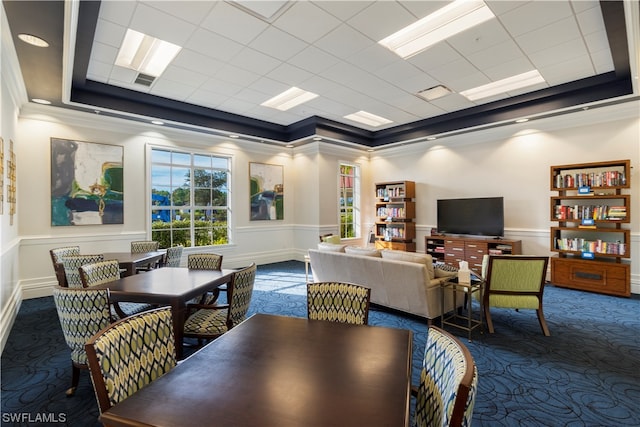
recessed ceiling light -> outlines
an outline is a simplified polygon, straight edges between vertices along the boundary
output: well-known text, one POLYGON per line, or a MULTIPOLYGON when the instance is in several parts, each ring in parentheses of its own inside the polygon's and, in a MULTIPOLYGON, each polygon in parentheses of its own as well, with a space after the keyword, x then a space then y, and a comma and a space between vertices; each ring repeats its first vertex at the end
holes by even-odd
POLYGON ((33 100, 32 98, 32 102, 44 105, 50 105, 51 103, 50 101, 43 99, 38 98, 34 98, 33 100))
POLYGON ((300 89, 296 87, 291 87, 291 88, 260 104, 264 106, 277 109, 283 111, 287 110, 317 97, 317 94, 300 89))
POLYGON ((438 139, 437 138, 433 136, 431 137, 427 137, 427 140, 430 141, 438 139))
POLYGON ((450 89, 442 85, 438 85, 422 91, 417 93, 418 96, 427 100, 427 101, 431 101, 445 96, 452 93, 450 89))
POLYGON ((150 122, 153 124, 158 125, 164 125, 164 122, 159 120, 154 120, 150 122))
POLYGON ((285 148, 292 148, 295 146, 291 144, 289 144, 285 146, 287 147, 285 148))
POLYGON ((537 70, 533 70, 481 86, 460 92, 460 94, 472 101, 517 89, 545 82, 544 78, 540 74, 537 70))
POLYGON ((152 37, 131 29, 127 29, 123 42, 119 50, 115 63, 115 65, 135 70, 141 73, 155 77, 160 76, 182 48, 177 45, 152 37))
POLYGON ((239 135, 233 134, 231 134, 227 135, 231 138, 235 139, 239 138, 239 135))
POLYGON ((471 1, 457 0, 448 5, 402 29, 380 41, 379 44, 383 45, 401 57, 406 59, 423 51, 435 44, 463 31, 495 17, 493 13, 483 1, 475 0, 471 1))
POLYGON ((317 136, 312 138, 314 139, 312 140, 316 141, 320 141, 324 138, 317 136))
POLYGON ((370 148, 371 149, 367 149, 368 152, 374 152, 374 149, 370 148))
POLYGON ((515 123, 524 123, 529 121, 529 119, 527 118, 523 118, 521 119, 515 120, 515 123))
POLYGON ((19 34, 18 37, 21 40, 31 45, 38 47, 48 47, 49 43, 43 39, 39 37, 33 35, 27 34, 19 34))
POLYGON ((375 127, 385 124, 393 123, 390 120, 365 111, 358 111, 358 112, 344 116, 344 118, 375 127))

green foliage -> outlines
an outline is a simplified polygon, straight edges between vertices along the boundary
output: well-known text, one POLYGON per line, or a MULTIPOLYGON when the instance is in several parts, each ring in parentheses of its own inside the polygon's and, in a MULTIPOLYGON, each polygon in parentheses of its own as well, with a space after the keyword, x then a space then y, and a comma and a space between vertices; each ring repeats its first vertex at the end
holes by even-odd
POLYGON ((156 221, 152 222, 152 240, 159 241, 161 248, 167 248, 172 246, 181 245, 186 247, 197 246, 219 245, 228 243, 227 222, 214 222, 196 220, 194 223, 195 241, 192 245, 190 234, 191 221, 187 219, 185 220, 175 220, 171 222, 156 221))

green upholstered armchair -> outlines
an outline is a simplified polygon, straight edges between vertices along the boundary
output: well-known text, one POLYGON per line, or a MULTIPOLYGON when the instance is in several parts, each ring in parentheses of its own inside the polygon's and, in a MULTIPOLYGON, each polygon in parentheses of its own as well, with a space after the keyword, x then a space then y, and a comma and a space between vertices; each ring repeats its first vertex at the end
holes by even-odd
MULTIPOLYGON (((189 254, 187 258, 187 266, 189 269, 204 270, 221 270, 222 267, 223 255, 212 253, 199 253, 195 254, 189 254)), ((216 302, 219 296, 222 291, 226 292, 227 288, 226 285, 222 285, 215 289, 191 301, 189 303, 210 305, 216 302)))
POLYGON ((368 324, 368 317, 370 301, 371 289, 363 286, 351 283, 329 282, 307 283, 307 306, 308 318, 312 320, 323 320, 344 323, 364 325, 368 324))
POLYGON ((53 296, 58 316, 66 343, 71 350, 72 372, 72 384, 66 393, 69 397, 74 394, 79 382, 80 369, 88 369, 87 358, 84 345, 90 337, 109 324, 111 320, 109 305, 109 290, 76 289, 56 286, 53 290, 53 296))
POLYGON ((62 261, 63 257, 73 255, 80 255, 80 246, 69 246, 67 247, 55 248, 50 250, 50 254, 53 264, 54 269, 59 286, 63 287, 67 287, 66 278, 64 268, 62 261))
POLYGON ((476 365, 468 349, 454 336, 437 327, 429 326, 419 387, 412 387, 412 393, 416 398, 414 426, 419 427, 444 426, 471 426, 471 422, 478 384, 478 374, 476 365))
POLYGON ((185 323, 183 336, 201 339, 214 339, 223 334, 245 320, 251 301, 257 268, 254 262, 249 266, 241 269, 234 273, 227 289, 228 303, 211 305, 201 304, 192 304, 188 306, 190 314, 185 323))
POLYGON ((175 367, 177 363, 173 325, 170 307, 163 307, 119 320, 101 331, 88 340, 85 346, 92 381, 98 404, 101 413, 136 392, 175 367))
MULTIPOLYGON (((114 281, 120 279, 120 273, 119 262, 116 260, 107 260, 83 265, 79 269, 80 277, 83 287, 87 288, 98 285, 114 281)), ((113 304, 113 311, 114 319, 127 317, 137 313, 156 308, 154 304, 126 302, 117 302, 113 304)))
POLYGON ((485 285, 483 292, 483 306, 489 332, 493 334, 494 330, 490 312, 490 307, 495 307, 519 309, 531 309, 536 310, 539 323, 545 336, 550 335, 543 313, 543 294, 548 262, 548 256, 493 255, 486 258, 486 273, 484 273, 485 285))
POLYGON ((82 288, 83 286, 80 275, 79 268, 86 264, 103 261, 104 257, 102 254, 92 254, 90 255, 70 255, 62 258, 67 285, 70 288, 82 288))

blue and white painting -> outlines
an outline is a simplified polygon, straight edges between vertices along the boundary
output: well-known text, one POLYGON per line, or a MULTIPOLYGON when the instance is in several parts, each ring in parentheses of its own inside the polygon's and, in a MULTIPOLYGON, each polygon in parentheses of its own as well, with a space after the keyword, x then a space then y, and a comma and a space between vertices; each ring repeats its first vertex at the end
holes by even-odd
POLYGON ((106 224, 123 224, 123 147, 112 145, 55 138, 51 138, 51 226, 97 225, 106 224))

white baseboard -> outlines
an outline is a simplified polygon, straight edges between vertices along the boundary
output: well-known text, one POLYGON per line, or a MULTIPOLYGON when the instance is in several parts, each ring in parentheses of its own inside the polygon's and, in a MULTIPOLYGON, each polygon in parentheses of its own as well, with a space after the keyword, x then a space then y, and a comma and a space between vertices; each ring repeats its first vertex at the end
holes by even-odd
POLYGON ((2 353, 12 328, 21 305, 22 299, 21 290, 20 286, 16 286, 13 293, 10 296, 9 300, 0 314, 0 354, 2 353))

